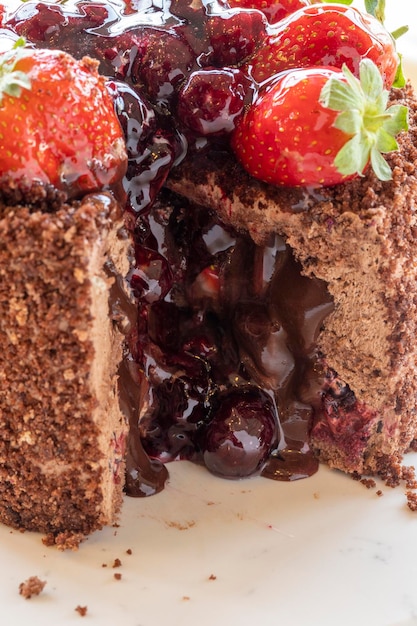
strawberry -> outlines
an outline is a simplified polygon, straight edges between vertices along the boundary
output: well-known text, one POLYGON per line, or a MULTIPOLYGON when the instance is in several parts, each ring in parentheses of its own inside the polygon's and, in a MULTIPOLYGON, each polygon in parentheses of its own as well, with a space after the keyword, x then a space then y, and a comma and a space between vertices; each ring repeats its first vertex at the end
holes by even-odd
POLYGON ((72 196, 109 186, 120 180, 125 171, 127 159, 122 129, 115 113, 112 99, 107 90, 105 79, 99 76, 96 62, 88 58, 78 61, 66 53, 54 50, 33 50, 17 45, 10 51, 0 56, 0 177, 7 177, 15 181, 39 181, 65 191, 72 196))
POLYGON ((278 0, 274 2, 273 0, 229 0, 228 5, 233 8, 238 8, 257 9, 263 12, 270 24, 276 23, 288 15, 303 7, 308 6, 311 4, 308 0, 278 0))
POLYGON ((284 70, 298 67, 329 66, 340 68, 345 64, 358 77, 360 60, 365 57, 372 60, 379 68, 388 89, 393 85, 399 65, 399 58, 396 52, 394 40, 378 19, 368 14, 363 13, 352 7, 327 3, 313 5, 295 12, 272 28, 262 46, 247 65, 254 79, 260 83, 284 70))
POLYGON ((355 77, 346 66, 342 70, 331 68, 301 68, 288 71, 276 76, 261 87, 252 105, 238 121, 231 139, 232 148, 246 170, 253 176, 269 183, 287 186, 324 186, 338 184, 363 173, 369 162, 380 180, 388 180, 391 176, 391 171, 381 153, 397 149, 396 134, 407 127, 407 107, 396 105, 386 108, 389 92, 384 89, 382 79, 378 69, 372 61, 365 59, 360 64, 360 80, 355 77))

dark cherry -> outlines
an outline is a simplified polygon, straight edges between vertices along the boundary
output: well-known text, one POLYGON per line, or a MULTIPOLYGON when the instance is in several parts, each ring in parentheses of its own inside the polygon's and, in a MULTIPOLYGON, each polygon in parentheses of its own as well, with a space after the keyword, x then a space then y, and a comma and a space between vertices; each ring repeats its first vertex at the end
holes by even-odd
POLYGON ((310 0, 286 0, 283 2, 279 0, 275 0, 274 2, 263 2, 261 8, 260 6, 259 0, 229 0, 230 7, 241 8, 260 8, 267 18, 269 23, 272 24, 277 22, 284 18, 291 13, 301 8, 311 4, 310 0))
POLYGON ((236 120, 242 113, 251 84, 248 78, 239 69, 225 68, 221 69, 213 68, 206 68, 192 73, 179 91, 176 114, 179 120, 196 133, 204 136, 229 133, 234 130, 236 120))
POLYGON ((277 416, 273 402, 267 393, 254 386, 234 387, 224 392, 220 392, 213 400, 212 407, 210 414, 211 420, 206 429, 203 445, 203 457, 205 465, 212 473, 229 478, 237 478, 252 475, 261 469, 273 449, 277 444, 277 416))
POLYGON ((209 15, 206 27, 209 41, 213 51, 211 57, 212 64, 218 67, 237 65, 243 64, 246 59, 260 48, 267 33, 267 21, 262 12, 255 10, 227 9, 209 15))
POLYGON ((130 283, 135 294, 138 299, 145 303, 151 304, 164 298, 172 287, 172 272, 165 257, 155 251, 139 245, 136 250, 136 261, 135 266, 130 275, 130 283))
POLYGON ((145 90, 151 100, 155 102, 169 102, 176 90, 189 73, 195 62, 195 56, 187 42, 182 39, 176 31, 162 31, 150 28, 141 32, 136 42, 136 54, 131 66, 130 76, 133 83, 145 90))

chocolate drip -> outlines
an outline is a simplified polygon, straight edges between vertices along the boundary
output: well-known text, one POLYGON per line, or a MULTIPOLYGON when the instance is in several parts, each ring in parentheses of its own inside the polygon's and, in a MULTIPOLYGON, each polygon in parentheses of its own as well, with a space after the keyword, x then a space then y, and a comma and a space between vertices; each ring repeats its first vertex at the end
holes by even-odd
MULTIPOLYGON (((143 402, 141 377, 126 345, 126 350, 118 372, 118 379, 119 401, 121 409, 129 424, 129 432, 127 441, 125 490, 128 495, 134 497, 145 497, 159 492, 163 489, 169 473, 160 461, 150 459, 143 448, 139 428, 139 412, 143 402)), ((108 276, 113 278, 109 296, 109 308, 110 316, 120 332, 128 338, 136 327, 138 314, 137 304, 127 282, 117 271, 112 261, 108 260, 105 265, 105 270, 108 276)))
POLYGON ((293 450, 288 448, 270 456, 262 472, 262 476, 266 478, 283 481, 293 481, 311 476, 318 471, 319 464, 318 460, 310 450, 293 450))
POLYGON ((163 490, 165 483, 168 478, 168 472, 165 466, 159 461, 150 459, 143 448, 139 429, 139 409, 143 401, 142 385, 137 375, 137 365, 126 356, 119 366, 119 395, 121 408, 128 420, 130 429, 127 446, 126 459, 126 479, 125 490, 128 495, 134 497, 143 497, 155 494, 163 490))

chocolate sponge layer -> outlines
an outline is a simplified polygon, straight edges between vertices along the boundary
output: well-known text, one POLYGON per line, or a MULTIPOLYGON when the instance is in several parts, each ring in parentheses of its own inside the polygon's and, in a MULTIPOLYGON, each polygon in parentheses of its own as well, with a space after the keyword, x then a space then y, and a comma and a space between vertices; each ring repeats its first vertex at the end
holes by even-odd
POLYGON ((75 207, 64 205, 50 212, 27 206, 12 206, 7 202, 0 203, 0 381, 0 521, 15 527, 54 533, 69 531, 84 534, 114 521, 121 504, 123 476, 122 441, 126 434, 125 420, 120 411, 117 393, 117 367, 121 357, 123 337, 114 326, 109 316, 109 292, 112 280, 104 269, 109 259, 122 270, 126 270, 127 258, 126 241, 118 235, 122 224, 119 210, 112 197, 102 194, 88 197, 75 207))

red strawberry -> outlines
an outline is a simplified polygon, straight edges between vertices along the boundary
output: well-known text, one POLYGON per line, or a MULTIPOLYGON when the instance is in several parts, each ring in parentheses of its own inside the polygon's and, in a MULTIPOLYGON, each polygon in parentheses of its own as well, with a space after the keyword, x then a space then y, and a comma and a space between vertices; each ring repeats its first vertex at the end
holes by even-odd
POLYGON ((391 177, 391 170, 381 154, 398 148, 394 135, 407 127, 407 108, 398 105, 387 108, 388 91, 384 90, 381 76, 375 64, 365 58, 360 65, 360 82, 345 66, 344 70, 329 68, 301 68, 282 73, 264 84, 253 104, 239 120, 232 136, 232 148, 246 170, 253 176, 269 183, 287 186, 317 186, 338 184, 356 175, 361 175, 370 161, 379 179, 386 180, 391 177))
POLYGON ((86 58, 79 62, 64 52, 52 50, 34 50, 16 47, 0 57, 0 176, 6 176, 16 181, 24 179, 29 181, 36 180, 66 191, 72 196, 99 189, 117 182, 124 174, 127 161, 123 133, 115 113, 112 99, 107 90, 104 78, 99 76, 96 62, 86 58))
POLYGON ((391 87, 395 79, 399 63, 393 38, 379 21, 371 15, 363 13, 352 7, 327 3, 314 5, 297 11, 279 23, 270 32, 263 45, 251 60, 249 66, 255 80, 259 83, 286 69, 301 67, 326 66, 341 68, 345 64, 357 77, 361 59, 366 57, 372 60, 379 68, 387 88, 391 87))
POLYGON ((274 2, 273 0, 229 0, 228 3, 230 7, 255 9, 262 11, 267 18, 270 24, 275 23, 299 9, 312 4, 307 0, 278 0, 274 2))

